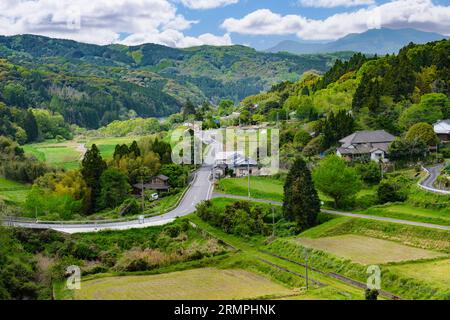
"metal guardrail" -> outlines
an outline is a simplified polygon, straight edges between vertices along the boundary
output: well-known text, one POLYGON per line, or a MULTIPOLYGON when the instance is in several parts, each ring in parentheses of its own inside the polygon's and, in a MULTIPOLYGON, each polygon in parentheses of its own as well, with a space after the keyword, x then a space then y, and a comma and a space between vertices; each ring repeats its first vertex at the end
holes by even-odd
POLYGON ((423 166, 422 165, 422 170, 426 172, 427 173, 427 177, 419 181, 417 185, 421 188, 428 191, 439 194, 444 195, 450 195, 450 191, 443 190, 429 187, 422 185, 422 184, 430 175, 430 173, 428 169, 423 166))
MULTIPOLYGON (((78 221, 74 220, 61 221, 49 220, 38 220, 30 218, 25 218, 9 216, 0 216, 0 222, 5 225, 10 226, 14 225, 16 223, 31 224, 54 225, 70 225, 87 226, 94 225, 92 226, 108 224, 129 222, 134 221, 140 221, 140 216, 133 216, 125 218, 110 219, 92 220, 82 220, 78 221)), ((188 185, 185 189, 176 203, 172 206, 166 209, 165 211, 158 214, 149 214, 143 215, 144 219, 150 218, 167 213, 168 212, 175 209, 181 202, 184 198, 187 192, 196 179, 197 177, 197 173, 194 173, 192 178, 188 185)))

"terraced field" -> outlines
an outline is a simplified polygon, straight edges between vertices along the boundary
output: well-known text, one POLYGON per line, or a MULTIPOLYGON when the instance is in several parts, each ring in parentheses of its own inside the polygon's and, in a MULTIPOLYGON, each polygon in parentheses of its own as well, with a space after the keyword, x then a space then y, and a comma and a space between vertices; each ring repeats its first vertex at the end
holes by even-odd
POLYGON ((296 239, 301 245, 328 252, 337 256, 359 263, 368 265, 371 264, 383 264, 393 262, 398 262, 423 259, 432 259, 445 256, 445 254, 423 249, 408 246, 391 241, 356 235, 342 235, 338 236, 311 239, 309 238, 300 238, 296 239))
POLYGON ((16 182, 0 177, 0 199, 11 201, 16 203, 20 203, 24 202, 27 195, 30 189, 28 185, 16 182))
POLYGON ((406 276, 426 282, 431 284, 437 287, 450 292, 450 259, 444 259, 435 261, 405 264, 394 266, 388 268, 394 270, 406 276))
POLYGON ((75 294, 75 299, 116 299, 125 300, 129 299, 146 300, 163 300, 167 299, 182 300, 195 300, 248 299, 262 297, 281 297, 293 294, 292 290, 288 289, 261 276, 250 272, 238 269, 222 270, 211 268, 203 268, 156 275, 138 276, 106 277, 82 282, 81 289, 75 294))

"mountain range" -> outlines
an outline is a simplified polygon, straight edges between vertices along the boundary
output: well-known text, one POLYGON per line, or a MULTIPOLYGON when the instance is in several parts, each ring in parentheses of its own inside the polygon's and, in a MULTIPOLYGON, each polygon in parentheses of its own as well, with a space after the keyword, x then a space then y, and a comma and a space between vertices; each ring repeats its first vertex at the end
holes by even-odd
POLYGON ((418 44, 424 44, 428 42, 450 38, 440 34, 420 31, 413 29, 394 29, 382 28, 380 29, 372 29, 362 33, 356 34, 350 34, 342 38, 332 42, 326 43, 315 43, 291 41, 292 40, 283 41, 273 47, 266 50, 266 52, 276 53, 279 52, 286 52, 298 54, 305 54, 348 51, 360 52, 368 54, 377 54, 382 55, 396 53, 404 46, 411 42, 418 44))
POLYGON ((163 117, 177 112, 188 99, 198 105, 206 101, 216 103, 223 99, 230 99, 237 102, 246 97, 268 89, 273 85, 287 80, 296 81, 305 71, 314 70, 320 73, 326 72, 337 58, 347 60, 353 54, 348 52, 332 54, 304 55, 258 52, 254 49, 244 46, 228 46, 224 47, 204 46, 185 49, 177 49, 154 44, 145 44, 137 46, 110 45, 102 46, 32 35, 0 36, 0 107, 16 109, 3 119, 9 119, 14 123, 20 123, 25 115, 14 116, 29 108, 43 108, 62 114, 67 122, 90 128, 96 128, 118 119, 126 119, 131 115, 146 117, 163 117))

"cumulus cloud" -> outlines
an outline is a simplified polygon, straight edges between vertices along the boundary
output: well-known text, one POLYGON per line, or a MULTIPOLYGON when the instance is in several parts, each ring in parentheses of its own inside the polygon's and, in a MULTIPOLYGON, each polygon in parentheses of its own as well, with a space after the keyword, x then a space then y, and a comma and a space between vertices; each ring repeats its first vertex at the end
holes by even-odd
POLYGON ((199 21, 188 20, 182 15, 178 14, 176 6, 168 0, 81 0, 74 1, 69 0, 0 0, 0 34, 7 35, 23 34, 28 33, 98 44, 122 43, 131 44, 138 44, 149 42, 173 46, 185 46, 189 43, 206 44, 231 44, 231 37, 227 33, 222 37, 206 34, 196 38, 185 36, 183 32, 199 21), (130 35, 122 40, 120 34, 130 35))
POLYGON ((334 40, 342 37, 350 33, 360 33, 375 28, 415 28, 423 31, 436 32, 446 35, 450 35, 450 6, 435 5, 431 0, 397 0, 377 6, 373 6, 355 11, 336 14, 322 20, 309 19, 300 15, 281 15, 274 13, 268 9, 257 10, 240 19, 229 18, 222 23, 222 27, 228 31, 242 34, 261 35, 281 35, 296 34, 299 38, 307 40, 334 40))
POLYGON ((320 7, 324 8, 343 7, 349 7, 367 5, 371 5, 375 3, 375 1, 373 0, 299 0, 298 2, 301 6, 308 7, 315 7, 319 8, 320 7))
POLYGON ((221 7, 232 4, 238 3, 240 1, 238 0, 181 0, 182 4, 191 9, 209 9, 221 7))

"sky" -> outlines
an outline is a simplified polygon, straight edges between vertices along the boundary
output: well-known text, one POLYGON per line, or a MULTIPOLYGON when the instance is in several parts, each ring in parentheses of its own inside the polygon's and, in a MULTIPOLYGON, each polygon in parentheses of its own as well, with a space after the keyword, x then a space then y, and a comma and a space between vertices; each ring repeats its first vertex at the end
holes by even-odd
POLYGON ((138 45, 144 43, 155 43, 182 48, 201 45, 229 45, 238 44, 250 46, 260 50, 269 48, 284 40, 291 40, 313 42, 330 42, 351 33, 359 33, 376 28, 414 28, 419 30, 438 33, 450 36, 450 0, 0 0, 0 35, 35 34, 103 45, 114 43, 129 45, 138 45))

